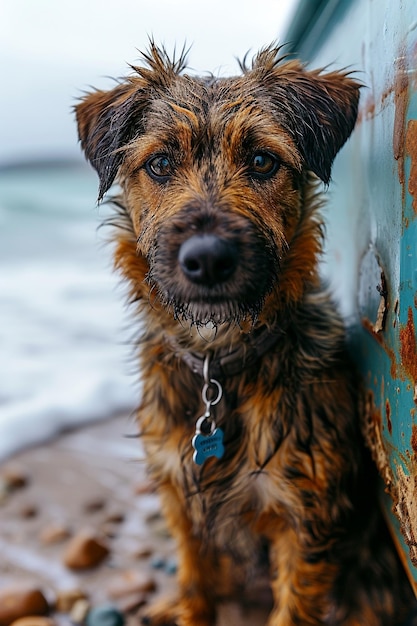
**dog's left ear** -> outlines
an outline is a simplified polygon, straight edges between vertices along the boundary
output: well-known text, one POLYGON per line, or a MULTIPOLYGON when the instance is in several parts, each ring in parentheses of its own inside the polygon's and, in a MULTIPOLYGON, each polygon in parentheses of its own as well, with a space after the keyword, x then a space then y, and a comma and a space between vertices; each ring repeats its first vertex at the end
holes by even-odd
POLYGON ((304 160, 306 167, 312 171, 326 184, 330 181, 332 164, 336 155, 351 134, 357 118, 360 84, 351 78, 348 73, 334 72, 323 74, 319 71, 307 71, 297 61, 291 61, 275 68, 276 78, 272 87, 276 107, 280 108, 284 115, 286 124, 304 160))
POLYGON ((143 90, 137 88, 130 82, 126 82, 109 91, 97 91, 87 94, 75 108, 79 137, 82 148, 86 156, 99 175, 100 183, 98 200, 100 201, 113 183, 124 158, 123 148, 140 132, 145 104, 147 100, 143 90))

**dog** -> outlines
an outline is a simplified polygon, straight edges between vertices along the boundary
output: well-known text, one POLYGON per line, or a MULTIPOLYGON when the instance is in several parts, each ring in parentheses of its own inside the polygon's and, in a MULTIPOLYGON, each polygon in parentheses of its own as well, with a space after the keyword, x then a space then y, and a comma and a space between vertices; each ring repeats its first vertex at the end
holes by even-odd
POLYGON ((116 200, 115 265, 129 284, 130 301, 143 325, 138 349, 143 391, 137 418, 151 476, 158 489, 165 518, 178 547, 178 598, 150 609, 143 622, 154 625, 209 626, 215 624, 217 599, 227 593, 240 593, 263 564, 268 564, 273 601, 268 626, 391 626, 402 622, 411 601, 410 589, 384 527, 378 507, 376 474, 361 440, 361 384, 347 353, 344 326, 320 277, 318 266, 323 240, 321 183, 328 185, 335 156, 351 134, 356 121, 360 86, 349 72, 310 70, 298 61, 286 58, 276 44, 259 51, 250 64, 243 60, 240 76, 221 78, 186 74, 186 51, 172 58, 152 41, 141 66, 131 66, 134 73, 108 91, 90 91, 75 107, 82 150, 99 175, 99 202, 115 181, 121 188, 116 200))

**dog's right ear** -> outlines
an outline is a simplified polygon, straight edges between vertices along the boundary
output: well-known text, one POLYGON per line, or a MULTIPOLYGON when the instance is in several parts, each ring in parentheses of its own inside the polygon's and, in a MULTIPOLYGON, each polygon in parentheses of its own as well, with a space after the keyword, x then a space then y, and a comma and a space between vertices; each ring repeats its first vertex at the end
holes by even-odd
POLYGON ((143 112, 147 100, 143 89, 129 81, 109 91, 97 91, 87 94, 75 108, 79 138, 86 157, 97 171, 100 181, 98 201, 100 201, 113 183, 124 158, 123 148, 139 133, 142 125, 143 112))

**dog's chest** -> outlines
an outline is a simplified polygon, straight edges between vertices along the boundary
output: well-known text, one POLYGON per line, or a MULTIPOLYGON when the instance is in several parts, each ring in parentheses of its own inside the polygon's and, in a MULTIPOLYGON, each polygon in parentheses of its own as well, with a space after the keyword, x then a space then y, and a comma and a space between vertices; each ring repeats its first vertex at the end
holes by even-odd
POLYGON ((221 426, 225 432, 225 453, 221 459, 213 457, 206 460, 202 466, 198 466, 192 458, 190 451, 184 456, 181 471, 182 488, 187 495, 188 511, 191 517, 194 529, 197 534, 210 534, 210 539, 221 546, 231 545, 239 551, 248 543, 253 527, 264 512, 272 509, 278 511, 285 508, 286 496, 283 477, 280 468, 280 451, 276 451, 276 457, 272 471, 268 468, 260 469, 259 463, 274 448, 270 433, 264 433, 265 442, 258 437, 253 442, 253 432, 249 432, 247 428, 241 425, 234 428, 220 421, 221 426))

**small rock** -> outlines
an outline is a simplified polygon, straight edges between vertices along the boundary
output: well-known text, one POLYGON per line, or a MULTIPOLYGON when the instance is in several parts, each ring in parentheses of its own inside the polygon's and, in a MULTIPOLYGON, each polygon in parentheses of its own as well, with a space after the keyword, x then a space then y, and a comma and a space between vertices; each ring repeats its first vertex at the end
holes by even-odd
POLYGON ((63 541, 69 538, 71 534, 69 529, 63 524, 55 523, 47 526, 40 532, 39 539, 42 544, 47 545, 55 544, 63 541))
POLYGON ((58 591, 56 597, 55 608, 57 612, 66 613, 70 613, 77 602, 81 600, 86 601, 87 599, 86 594, 79 589, 70 589, 66 590, 62 590, 58 591))
POLYGON ((3 476, 0 475, 0 504, 4 504, 8 499, 10 495, 10 491, 6 482, 6 481, 3 476))
POLYGON ((159 556, 155 556, 152 560, 151 562, 151 566, 152 568, 157 570, 164 569, 166 564, 166 560, 164 558, 159 556))
POLYGON ((117 533, 115 530, 113 525, 104 525, 99 527, 100 534, 104 537, 108 539, 113 539, 117 537, 117 533))
POLYGON ((125 620, 121 612, 115 607, 111 605, 105 605, 101 606, 95 607, 89 611, 86 620, 86 626, 124 626, 125 620))
POLYGON ((28 485, 29 481, 27 474, 23 469, 17 466, 11 466, 3 468, 1 476, 8 491, 14 491, 25 487, 28 485))
POLYGON ((125 614, 136 612, 147 604, 148 597, 147 594, 143 593, 139 595, 137 593, 130 595, 126 596, 118 600, 118 606, 124 615, 125 614))
POLYGON ((87 531, 82 531, 75 535, 69 543, 63 555, 63 561, 66 567, 75 570, 80 570, 92 568, 97 566, 109 555, 109 549, 102 539, 87 531))
POLYGON ((97 513, 95 512, 101 511, 105 508, 106 504, 105 500, 101 498, 97 499, 93 499, 85 503, 83 507, 84 512, 88 514, 97 513))
POLYGON ((107 590, 109 597, 115 600, 135 593, 150 593, 156 591, 156 581, 150 576, 146 575, 142 575, 138 572, 129 570, 125 572, 112 581, 107 590))
POLYGON ((146 546, 140 546, 134 553, 134 557, 138 559, 144 559, 148 558, 153 555, 153 551, 150 547, 146 546))
POLYGON ((178 566, 176 561, 171 559, 165 563, 164 569, 166 573, 170 576, 172 576, 176 574, 178 569, 178 566))
POLYGON ((138 483, 134 486, 134 493, 137 495, 141 495, 153 493, 155 492, 155 487, 151 482, 147 481, 142 481, 144 482, 138 483))
POLYGON ((34 616, 40 616, 47 615, 49 611, 49 605, 43 593, 38 588, 13 588, 0 589, 0 626, 8 626, 21 617, 34 616))
POLYGON ((20 514, 21 518, 26 519, 30 519, 36 517, 38 514, 38 509, 36 505, 30 504, 25 504, 20 510, 20 514))
POLYGON ((149 524, 153 524, 162 520, 163 520, 162 513, 159 511, 152 511, 146 515, 145 518, 145 522, 149 524))
POLYGON ((69 616, 72 623, 79 624, 83 624, 85 621, 88 613, 90 609, 90 604, 87 599, 78 599, 74 604, 71 610, 69 616))
POLYGON ((124 521, 125 517, 125 515, 121 512, 112 512, 107 515, 104 521, 108 524, 120 524, 124 521))
POLYGON ((55 621, 47 617, 39 616, 26 616, 28 617, 23 617, 13 622, 11 626, 55 626, 55 621))

